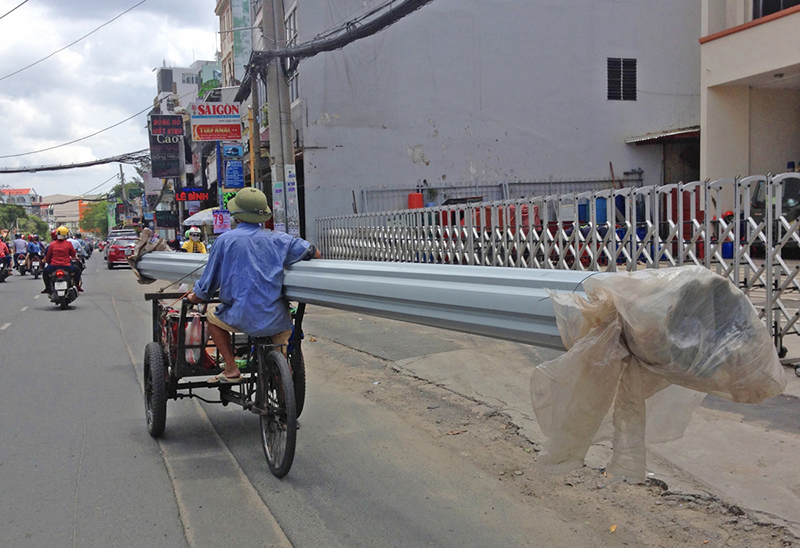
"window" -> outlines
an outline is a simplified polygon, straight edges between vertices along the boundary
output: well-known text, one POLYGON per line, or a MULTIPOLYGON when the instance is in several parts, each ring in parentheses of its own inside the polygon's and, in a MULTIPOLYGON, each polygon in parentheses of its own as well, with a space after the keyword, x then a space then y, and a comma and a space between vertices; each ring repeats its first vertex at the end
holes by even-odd
POLYGON ((795 6, 800 5, 800 0, 753 0, 753 19, 757 19, 789 8, 795 6))
POLYGON ((196 84, 200 81, 197 74, 187 73, 182 73, 182 83, 187 84, 196 84))
POLYGON ((608 82, 607 99, 610 100, 636 101, 637 97, 637 59, 613 58, 607 58, 607 65, 608 82))
MULTIPOLYGON (((297 5, 295 4, 287 13, 285 19, 286 40, 287 48, 293 47, 297 45, 298 32, 297 27, 297 5)), ((288 82, 290 98, 290 103, 299 99, 299 82, 296 68, 288 77, 288 82)), ((288 71, 294 59, 286 59, 286 70, 288 71)))

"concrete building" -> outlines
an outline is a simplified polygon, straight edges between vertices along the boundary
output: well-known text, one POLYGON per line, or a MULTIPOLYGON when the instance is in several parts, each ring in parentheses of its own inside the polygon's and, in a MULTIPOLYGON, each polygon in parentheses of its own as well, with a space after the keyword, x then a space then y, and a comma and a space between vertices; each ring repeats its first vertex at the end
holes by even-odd
POLYGON ((14 204, 23 206, 27 214, 38 214, 42 198, 38 195, 34 189, 30 188, 16 189, 9 188, 7 189, 0 189, 0 203, 14 204))
POLYGON ((796 46, 800 31, 800 0, 702 0, 701 75, 701 178, 720 178, 784 172, 791 163, 800 166, 800 49, 796 46))
MULTIPOLYGON (((314 218, 351 213, 363 189, 411 188, 424 182, 431 185, 466 185, 477 181, 524 182, 610 178, 610 162, 619 174, 640 171, 645 185, 699 177, 700 67, 701 4, 691 0, 642 0, 620 3, 591 0, 557 3, 534 0, 516 0, 499 3, 465 0, 433 2, 377 35, 302 62, 292 109, 299 155, 298 179, 304 179, 307 236, 314 238, 314 218)), ((286 28, 299 44, 363 11, 361 0, 330 0, 326 2, 286 2, 286 28)))
POLYGON ((215 12, 220 22, 220 50, 222 73, 222 86, 235 86, 240 84, 245 72, 244 66, 248 63, 253 46, 252 25, 252 14, 255 9, 260 9, 260 0, 256 2, 249 0, 217 0, 215 12))
POLYGON ((200 100, 199 95, 204 78, 213 79, 221 74, 218 61, 199 60, 194 62, 188 67, 171 67, 163 66, 157 70, 157 95, 154 101, 155 106, 153 113, 169 114, 175 112, 175 108, 180 107, 186 108, 190 103, 200 100))

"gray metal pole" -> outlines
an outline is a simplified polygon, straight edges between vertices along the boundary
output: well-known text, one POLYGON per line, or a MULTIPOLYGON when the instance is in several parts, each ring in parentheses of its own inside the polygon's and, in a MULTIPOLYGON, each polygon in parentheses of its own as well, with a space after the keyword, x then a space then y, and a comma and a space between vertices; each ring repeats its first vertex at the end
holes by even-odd
MULTIPOLYGON (((266 81, 267 88, 268 119, 270 131, 270 160, 272 180, 272 194, 274 227, 276 231, 287 232, 285 184, 286 178, 286 155, 283 125, 285 120, 291 124, 290 114, 288 119, 284 117, 283 96, 286 100, 286 111, 288 111, 288 96, 287 83, 284 77, 282 68, 278 59, 272 59, 268 65, 266 81)), ((266 1, 263 7, 263 32, 268 44, 278 48, 285 47, 284 9, 282 0, 271 0, 268 6, 266 1)), ((293 150, 288 152, 293 158, 293 150)))
POLYGON ((261 147, 259 118, 260 112, 260 105, 258 93, 258 79, 254 77, 251 83, 251 104, 253 120, 252 129, 252 142, 253 154, 252 158, 253 168, 253 179, 251 183, 253 187, 263 191, 263 185, 261 173, 261 147))

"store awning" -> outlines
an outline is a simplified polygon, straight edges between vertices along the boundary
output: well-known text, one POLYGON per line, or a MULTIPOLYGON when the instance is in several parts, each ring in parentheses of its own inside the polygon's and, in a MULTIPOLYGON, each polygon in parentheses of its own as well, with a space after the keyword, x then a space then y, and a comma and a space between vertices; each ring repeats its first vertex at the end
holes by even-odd
POLYGON ((667 143, 691 139, 699 139, 700 135, 700 126, 690 126, 692 127, 681 128, 646 134, 641 136, 631 137, 625 140, 626 144, 646 145, 667 143))

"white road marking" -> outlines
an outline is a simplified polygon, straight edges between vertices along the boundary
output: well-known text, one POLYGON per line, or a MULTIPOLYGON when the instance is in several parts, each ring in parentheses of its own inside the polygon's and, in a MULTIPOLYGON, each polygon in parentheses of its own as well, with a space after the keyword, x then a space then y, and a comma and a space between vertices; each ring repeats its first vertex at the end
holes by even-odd
POLYGON ((0 327, 0 330, 5 330, 12 324, 10 323, 6 323, 0 327))
POLYGON ((96 273, 99 273, 99 269, 96 269, 96 273))
POLYGON ((29 308, 26 306, 22 308, 21 307, 20 312, 23 312, 27 310, 29 308))
POLYGON ((35 297, 34 295, 34 299, 39 299, 40 297, 40 295, 36 295, 35 297))

